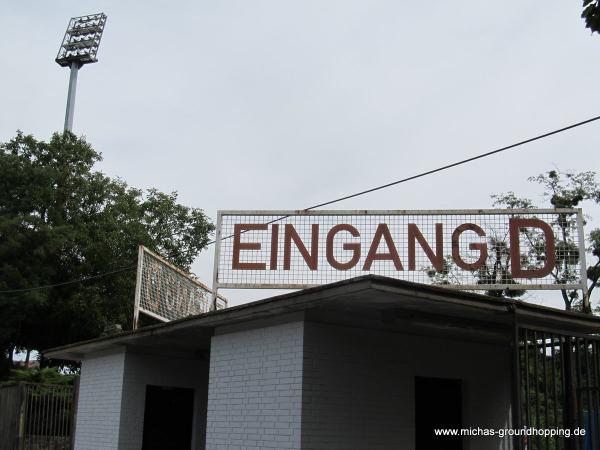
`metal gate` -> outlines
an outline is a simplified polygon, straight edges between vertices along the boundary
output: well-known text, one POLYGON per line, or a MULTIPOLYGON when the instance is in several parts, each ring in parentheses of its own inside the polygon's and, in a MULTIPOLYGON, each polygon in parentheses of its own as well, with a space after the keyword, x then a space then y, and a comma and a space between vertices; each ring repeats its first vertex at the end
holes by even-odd
POLYGON ((72 446, 72 439, 77 389, 73 386, 63 385, 49 385, 29 383, 21 383, 13 386, 0 387, 0 450, 70 450, 72 446))
POLYGON ((546 431, 546 435, 535 433, 517 440, 518 449, 535 450, 600 450, 600 339, 593 336, 572 336, 522 328, 518 330, 519 345, 518 364, 520 404, 517 418, 519 426, 546 431), (580 434, 577 430, 584 429, 586 433, 580 434))

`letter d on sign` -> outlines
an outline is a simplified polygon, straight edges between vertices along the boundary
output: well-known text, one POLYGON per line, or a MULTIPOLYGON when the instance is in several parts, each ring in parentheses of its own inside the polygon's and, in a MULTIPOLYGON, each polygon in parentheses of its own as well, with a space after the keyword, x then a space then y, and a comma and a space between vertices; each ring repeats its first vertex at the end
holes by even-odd
POLYGON ((527 219, 511 218, 509 221, 511 268, 512 278, 541 278, 550 274, 555 265, 555 250, 554 233, 551 227, 544 221, 537 219, 527 219), (521 264, 520 237, 520 228, 536 228, 541 229, 544 234, 546 245, 544 267, 537 269, 522 269, 521 264))

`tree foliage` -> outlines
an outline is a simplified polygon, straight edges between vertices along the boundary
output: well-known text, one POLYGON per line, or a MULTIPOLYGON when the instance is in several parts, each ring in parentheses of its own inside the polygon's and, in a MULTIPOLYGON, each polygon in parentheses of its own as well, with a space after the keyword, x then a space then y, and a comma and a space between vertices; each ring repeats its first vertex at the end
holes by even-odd
MULTIPOLYGON (((595 180, 596 174, 591 171, 576 173, 552 170, 530 178, 529 181, 540 184, 544 188, 543 195, 553 208, 573 208, 580 207, 582 202, 589 201, 600 203, 600 184, 595 180)), ((556 244, 556 264, 552 274, 557 283, 570 283, 579 278, 579 272, 573 272, 573 268, 579 260, 578 244, 569 232, 572 227, 573 216, 559 213, 557 221, 561 234, 556 244)), ((594 229, 588 234, 587 239, 590 245, 588 250, 595 259, 587 270, 590 296, 599 283, 600 277, 600 229, 594 229)), ((530 208, 535 206, 531 200, 517 197, 512 191, 504 194, 491 195, 495 205, 510 208, 530 208)), ((581 308, 579 293, 575 290, 569 291, 561 291, 566 309, 581 308)), ((544 253, 544 245, 535 245, 535 237, 532 237, 533 243, 531 254, 526 256, 534 260, 541 258, 544 253)))
MULTIPOLYGON (((517 285, 510 272, 510 253, 507 245, 504 240, 491 236, 487 239, 490 251, 486 263, 472 273, 478 285, 500 284, 511 285, 517 285)), ((443 270, 439 271, 432 267, 427 268, 427 274, 433 285, 441 285, 462 284, 461 275, 462 269, 458 268, 454 261, 452 256, 444 257, 442 269, 443 270)), ((512 287, 509 289, 497 289, 484 291, 487 295, 495 297, 503 297, 516 298, 522 296, 526 291, 512 287)))
POLYGON ((585 20, 586 27, 590 29, 592 33, 596 32, 600 32, 600 0, 583 0, 583 10, 581 16, 585 20))
MULTIPOLYGON (((600 204, 600 184, 596 181, 594 172, 570 173, 562 173, 554 170, 529 178, 529 181, 542 185, 544 197, 553 208, 577 208, 585 201, 592 201, 600 204)), ((508 236, 498 234, 487 237, 489 251, 487 261, 477 270, 472 273, 478 285, 498 284, 515 285, 508 289, 485 291, 489 295, 499 297, 520 297, 526 293, 526 286, 519 287, 519 283, 512 278, 510 255, 507 242, 508 236)), ((557 284, 571 284, 580 280, 579 259, 579 244, 572 232, 575 227, 576 218, 571 214, 558 214, 556 224, 559 230, 559 234, 555 243, 555 265, 550 275, 557 284)), ((544 235, 538 230, 530 229, 523 232, 530 245, 530 250, 521 257, 520 264, 528 270, 537 268, 546 258, 546 247, 544 235)), ((589 296, 600 283, 600 229, 594 229, 586 236, 589 246, 588 251, 594 258, 587 270, 589 296)), ((430 267, 426 272, 433 284, 460 284, 460 270, 455 264, 451 256, 444 260, 443 270, 438 271, 430 267)), ((494 206, 511 209, 531 209, 536 207, 531 199, 519 197, 513 192, 491 195, 494 206)), ((582 309, 581 298, 578 290, 561 291, 566 310, 582 309)))
POLYGON ((57 367, 47 367, 46 368, 34 369, 15 369, 10 372, 7 381, 0 383, 0 385, 10 385, 24 382, 27 383, 46 384, 59 385, 72 385, 76 375, 71 373, 66 374, 61 372, 57 367))
POLYGON ((42 142, 20 132, 9 142, 0 144, 0 291, 55 285, 120 269, 125 269, 111 275, 75 284, 67 284, 53 288, 0 294, 0 345, 7 356, 13 348, 43 349, 98 336, 107 324, 119 323, 126 327, 131 323, 138 244, 142 244, 159 252, 176 265, 188 269, 194 258, 206 245, 214 228, 201 209, 187 207, 177 203, 177 193, 164 193, 154 189, 144 191, 130 187, 123 180, 111 178, 92 168, 102 158, 84 138, 79 138, 68 132, 53 135, 49 142, 42 142))

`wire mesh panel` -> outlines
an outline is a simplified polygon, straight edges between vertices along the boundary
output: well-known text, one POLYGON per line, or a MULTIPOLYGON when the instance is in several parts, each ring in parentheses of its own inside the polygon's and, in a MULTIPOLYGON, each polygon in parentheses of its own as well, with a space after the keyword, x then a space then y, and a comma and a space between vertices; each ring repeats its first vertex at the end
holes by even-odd
POLYGON ((216 287, 243 288, 302 288, 324 284, 371 273, 420 283, 441 284, 467 290, 518 289, 584 289, 585 267, 581 211, 573 209, 535 210, 384 211, 223 211, 219 213, 214 283, 216 287))
MULTIPOLYGON (((145 247, 140 246, 136 291, 136 302, 134 314, 134 327, 137 327, 138 313, 140 312, 165 322, 210 311, 212 306, 212 293, 210 289, 192 276, 179 269, 145 247)), ((223 296, 218 296, 216 304, 217 310, 227 306, 227 301, 223 296)))

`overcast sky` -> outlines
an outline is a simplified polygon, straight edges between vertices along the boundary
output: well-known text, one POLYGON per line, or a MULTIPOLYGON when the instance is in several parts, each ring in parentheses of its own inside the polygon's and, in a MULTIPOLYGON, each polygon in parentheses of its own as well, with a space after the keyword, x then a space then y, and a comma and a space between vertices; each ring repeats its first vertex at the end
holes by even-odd
MULTIPOLYGON (((109 15, 97 62, 80 70, 73 132, 85 136, 105 158, 98 168, 137 187, 179 192, 182 204, 202 208, 214 220, 217 209, 298 209, 426 170, 600 114, 600 35, 591 36, 580 18, 581 1, 407 2, 381 0, 293 1, 274 0, 137 2, 111 1, 3 1, 0 5, 0 141, 9 140, 18 128, 43 140, 63 126, 69 71, 53 62, 70 17, 99 12, 109 15)), ((491 206, 490 194, 511 190, 543 203, 538 187, 527 182, 527 177, 555 168, 578 171, 598 169, 600 124, 594 124, 462 167, 336 205, 345 209, 414 209, 483 208, 491 206)), ((207 284, 212 279, 212 247, 194 263, 194 270, 207 284)), ((234 304, 268 295, 266 291, 225 291, 234 304)), ((532 299, 542 304, 563 306, 556 295, 542 295, 532 299)), ((589 206, 585 210, 600 220, 600 210, 589 206)))

